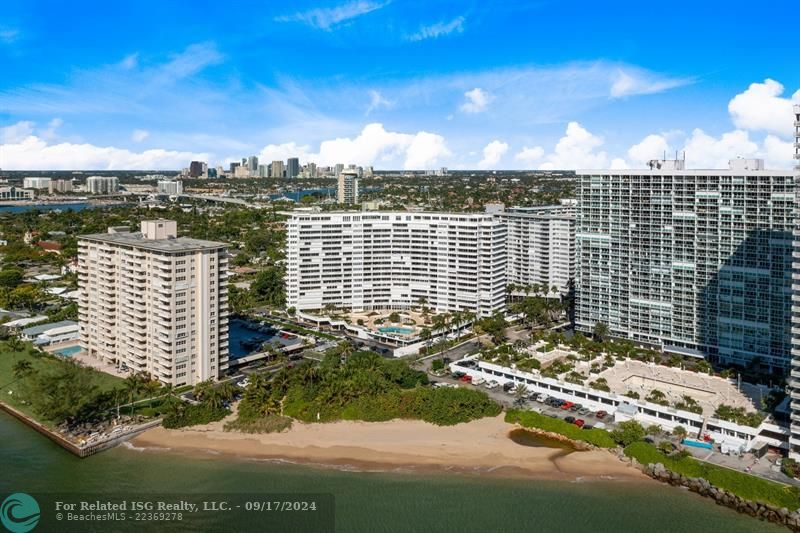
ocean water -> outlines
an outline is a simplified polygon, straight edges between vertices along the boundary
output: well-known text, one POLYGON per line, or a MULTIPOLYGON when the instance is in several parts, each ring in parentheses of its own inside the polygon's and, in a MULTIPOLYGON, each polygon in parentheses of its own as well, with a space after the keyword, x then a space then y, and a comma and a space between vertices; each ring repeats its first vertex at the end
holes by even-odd
MULTIPOLYGON (((354 472, 331 467, 315 467, 240 459, 228 459, 213 455, 186 457, 171 453, 120 447, 83 460, 79 460, 7 415, 0 412, 0 499, 13 492, 26 492, 34 496, 44 493, 130 494, 158 492, 188 494, 217 493, 247 493, 267 498, 269 494, 306 493, 333 494, 336 532, 560 532, 616 533, 621 532, 704 532, 749 533, 787 530, 734 512, 688 492, 652 482, 563 482, 497 478, 465 474, 428 474, 393 472, 354 472)), ((222 519, 214 519, 195 531, 320 530, 296 528, 260 529, 238 513, 230 513, 222 519)), ((140 530, 153 531, 185 530, 177 525, 150 525, 140 530)), ((106 525, 84 530, 115 531, 106 525)))

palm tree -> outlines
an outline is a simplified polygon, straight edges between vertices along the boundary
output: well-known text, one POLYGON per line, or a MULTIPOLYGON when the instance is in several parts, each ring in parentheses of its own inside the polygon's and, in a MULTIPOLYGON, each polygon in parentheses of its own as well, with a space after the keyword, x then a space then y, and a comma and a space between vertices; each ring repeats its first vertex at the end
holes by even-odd
POLYGON ((199 382, 194 386, 193 391, 193 395, 196 399, 201 401, 205 399, 205 397, 213 387, 211 379, 199 382))
POLYGON ((153 398, 158 392, 161 388, 161 384, 157 380, 149 379, 144 383, 143 388, 146 394, 149 398, 153 398))
POLYGON ((221 405, 224 400, 221 389, 217 387, 210 387, 207 391, 204 398, 203 403, 213 409, 218 409, 221 405))
POLYGON ((11 352, 19 352, 23 350, 26 344, 20 339, 16 337, 11 337, 6 341, 6 345, 11 352))
POLYGON ((171 385, 165 385, 164 390, 162 405, 166 411, 172 411, 180 409, 181 406, 183 406, 183 402, 180 398, 176 393, 174 387, 171 385))
POLYGON ((143 390, 144 384, 141 374, 136 373, 128 376, 123 383, 123 387, 128 396, 131 410, 131 416, 133 416, 134 408, 134 398, 143 390))
POLYGON ((27 360, 18 360, 13 366, 13 374, 16 379, 20 380, 24 378, 33 373, 33 368, 31 362, 27 360))
POLYGON ((598 341, 603 342, 609 334, 609 328, 605 323, 601 322, 597 322, 594 326, 592 331, 594 336, 598 341))
POLYGON ((515 404, 520 405, 524 402, 525 397, 527 396, 528 390, 527 385, 520 383, 515 386, 513 390, 515 398, 515 404))
POLYGON ((432 343, 432 333, 430 329, 426 327, 421 330, 420 335, 421 340, 425 341, 426 349, 426 356, 430 352, 430 348, 432 343))

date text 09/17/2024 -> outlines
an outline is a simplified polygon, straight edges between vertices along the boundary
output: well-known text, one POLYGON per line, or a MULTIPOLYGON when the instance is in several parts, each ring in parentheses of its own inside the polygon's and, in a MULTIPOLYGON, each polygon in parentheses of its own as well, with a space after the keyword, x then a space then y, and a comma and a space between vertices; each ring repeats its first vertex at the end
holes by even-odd
POLYGON ((174 512, 225 511, 240 509, 248 511, 268 512, 275 511, 316 511, 316 501, 259 500, 233 504, 227 501, 204 501, 197 503, 185 501, 170 502, 160 501, 148 501, 126 500, 121 502, 96 501, 92 502, 84 501, 76 503, 55 501, 55 511, 96 511, 107 512, 130 511, 170 511, 174 512))

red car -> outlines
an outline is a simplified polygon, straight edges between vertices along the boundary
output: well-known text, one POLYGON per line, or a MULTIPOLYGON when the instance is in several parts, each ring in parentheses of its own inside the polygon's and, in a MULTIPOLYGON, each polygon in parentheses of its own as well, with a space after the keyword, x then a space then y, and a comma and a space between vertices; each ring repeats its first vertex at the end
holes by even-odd
POLYGON ((469 375, 465 375, 461 377, 460 380, 464 382, 469 382, 470 384, 472 380, 472 376, 469 375))
POLYGON ((567 410, 574 405, 574 402, 567 401, 563 404, 562 404, 560 408, 563 410, 567 410))
POLYGON ((583 419, 576 419, 574 423, 577 427, 581 428, 584 426, 585 422, 583 419))
POLYGON ((599 419, 602 419, 606 417, 608 413, 606 411, 602 410, 600 411, 598 411, 595 416, 599 419))

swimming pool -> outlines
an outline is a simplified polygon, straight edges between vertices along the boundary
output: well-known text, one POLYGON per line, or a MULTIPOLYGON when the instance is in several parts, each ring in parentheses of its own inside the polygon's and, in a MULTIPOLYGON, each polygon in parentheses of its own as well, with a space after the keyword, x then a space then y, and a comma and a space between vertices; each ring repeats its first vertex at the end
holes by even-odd
POLYGON ((70 357, 75 354, 78 353, 82 350, 81 346, 77 345, 76 346, 72 346, 59 349, 53 351, 54 354, 66 357, 70 357))
POLYGON ((396 326, 390 326, 388 327, 382 327, 377 330, 383 333, 393 333, 406 334, 410 334, 414 332, 413 328, 400 327, 396 326))

